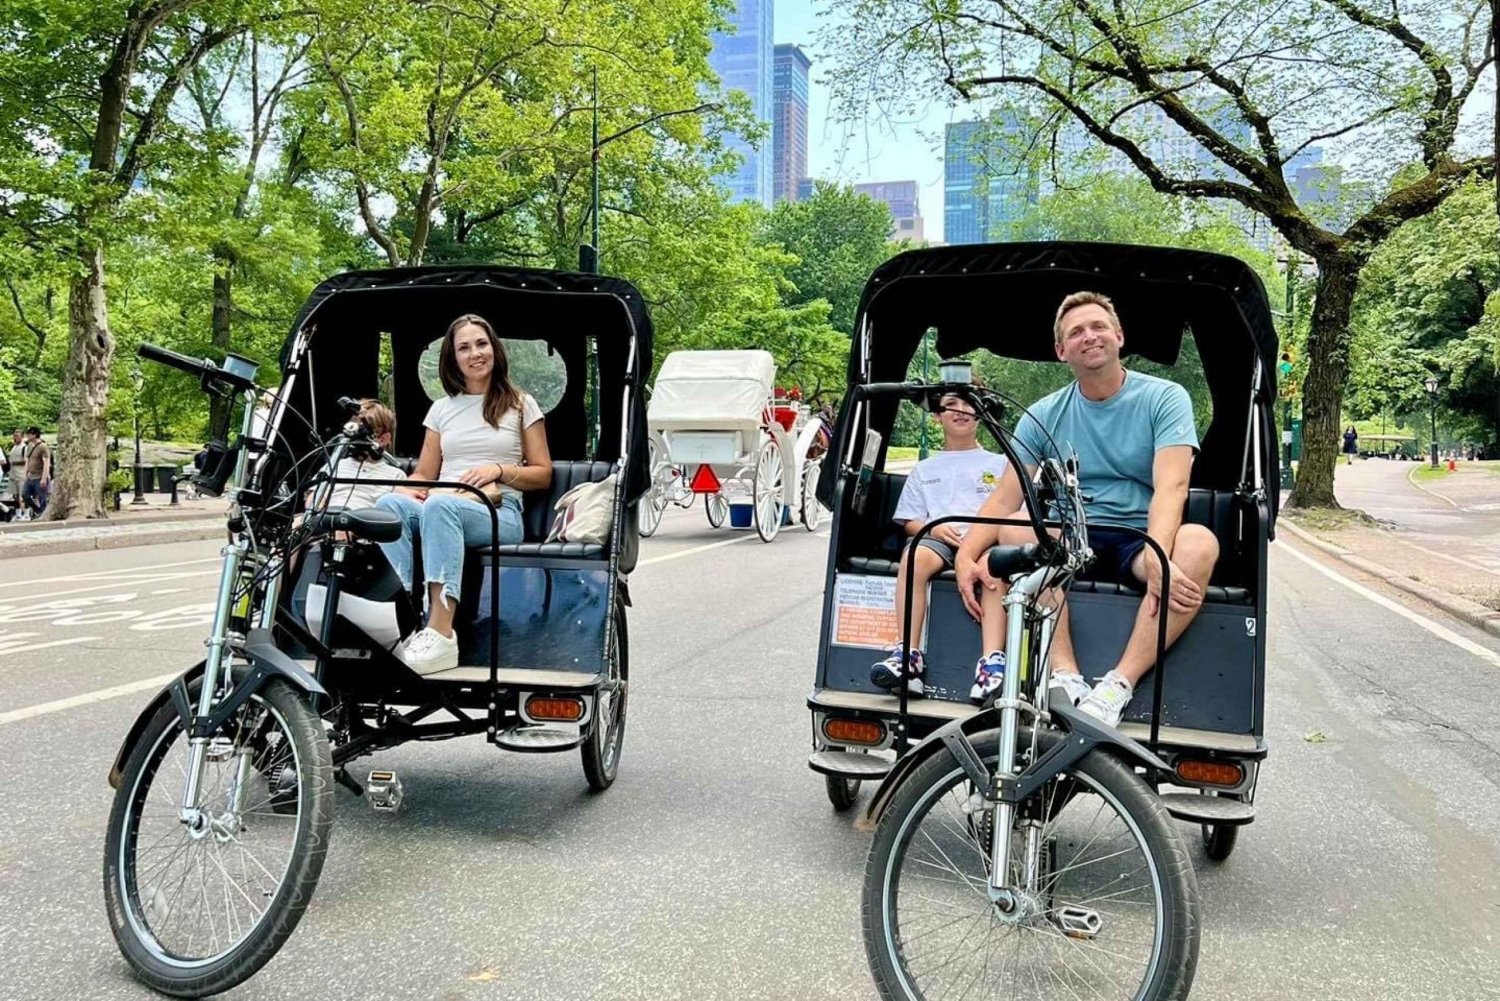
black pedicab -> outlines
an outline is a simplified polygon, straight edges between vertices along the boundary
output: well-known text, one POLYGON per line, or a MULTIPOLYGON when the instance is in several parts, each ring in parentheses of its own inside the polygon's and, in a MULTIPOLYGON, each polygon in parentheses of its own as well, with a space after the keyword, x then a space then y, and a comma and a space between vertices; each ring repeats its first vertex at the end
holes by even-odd
POLYGON ((599 276, 488 267, 424 268, 347 273, 324 281, 305 304, 282 351, 282 385, 267 410, 260 409, 255 365, 231 354, 221 365, 143 346, 141 355, 196 375, 222 415, 198 486, 233 500, 207 658, 162 691, 138 718, 121 746, 109 779, 117 791, 108 830, 103 881, 112 929, 133 970, 156 989, 183 997, 217 993, 245 980, 270 958, 293 930, 317 883, 332 826, 334 783, 366 795, 377 808, 395 808, 402 795, 392 772, 373 771, 362 785, 346 768, 359 756, 408 742, 482 734, 498 748, 523 752, 579 750, 588 785, 600 791, 614 782, 622 744, 628 695, 627 578, 637 559, 636 503, 649 486, 641 384, 651 365, 651 326, 640 295, 628 282, 599 276), (469 550, 456 625, 461 666, 420 677, 391 652, 395 639, 417 625, 416 596, 403 590, 375 543, 399 537, 399 521, 382 509, 339 510, 327 504, 340 480, 329 473, 346 454, 378 449, 350 406, 355 397, 377 397, 386 378, 399 420, 394 455, 416 456, 430 399, 421 377, 449 320, 465 312, 490 316, 511 350, 527 356, 543 393, 513 360, 512 372, 543 406, 554 471, 550 488, 525 496, 525 542, 469 550), (611 524, 605 542, 547 541, 558 499, 588 482, 612 491, 611 524), (229 439, 230 413, 239 409, 239 435, 229 439))
POLYGON ((915 998, 980 987, 986 976, 1024 979, 1026 996, 1181 997, 1190 988, 1197 949, 1196 886, 1189 857, 1169 816, 1199 824, 1208 858, 1227 858, 1240 825, 1250 823, 1263 740, 1268 547, 1277 510, 1278 468, 1272 416, 1277 343, 1263 286, 1250 267, 1222 255, 1168 249, 1062 243, 966 246, 907 252, 877 269, 863 294, 849 368, 849 387, 819 497, 834 512, 817 672, 812 692, 813 770, 823 774, 835 809, 852 806, 861 781, 881 780, 866 817, 878 826, 866 873, 864 908, 867 953, 883 997, 915 998), (938 356, 954 359, 981 348, 1008 358, 1054 361, 1052 325, 1058 302, 1082 288, 1112 297, 1126 333, 1124 352, 1170 366, 1191 334, 1213 407, 1193 469, 1184 521, 1209 526, 1222 547, 1202 612, 1163 659, 1165 620, 1160 618, 1158 664, 1142 681, 1118 731, 1081 714, 1065 699, 1047 700, 1047 653, 1058 610, 1043 597, 1049 587, 1066 587, 1079 666, 1092 682, 1115 664, 1143 597, 1137 589, 1089 580, 1087 528, 1075 470, 1067 456, 1023 457, 1040 471, 1025 489, 1033 546, 997 546, 989 556, 992 575, 1009 581, 1006 686, 984 710, 966 701, 981 640, 948 572, 930 584, 924 699, 877 690, 868 674, 884 643, 911 635, 889 610, 904 536, 892 518, 905 476, 884 470, 885 447, 901 400, 930 405, 946 390, 964 394, 1013 463, 1019 461, 1009 435, 1021 410, 1002 394, 966 383, 903 383, 927 329, 936 327, 938 356), (1039 948, 1017 960, 999 953, 1030 941, 1039 948), (1020 933, 996 946, 985 930, 1020 933), (1118 824, 1109 836, 1091 825, 1118 824))

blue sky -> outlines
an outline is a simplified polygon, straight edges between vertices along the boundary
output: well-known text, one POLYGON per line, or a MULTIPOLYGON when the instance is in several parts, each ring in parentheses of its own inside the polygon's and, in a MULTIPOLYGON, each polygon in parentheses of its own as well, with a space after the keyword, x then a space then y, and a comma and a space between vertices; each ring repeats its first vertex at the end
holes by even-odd
POLYGON ((815 39, 820 23, 816 16, 817 0, 775 0, 775 42, 800 44, 812 60, 809 133, 809 170, 812 177, 849 184, 870 181, 916 180, 920 187, 920 207, 928 240, 942 239, 943 177, 940 142, 942 129, 952 113, 937 102, 923 120, 897 124, 873 121, 845 124, 831 119, 829 90, 819 79, 830 68, 819 52, 815 39))

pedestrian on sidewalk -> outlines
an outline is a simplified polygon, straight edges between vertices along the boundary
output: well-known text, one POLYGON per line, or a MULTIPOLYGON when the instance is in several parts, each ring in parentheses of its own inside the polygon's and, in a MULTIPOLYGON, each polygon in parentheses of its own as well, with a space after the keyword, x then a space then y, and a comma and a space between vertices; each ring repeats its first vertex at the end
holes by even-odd
POLYGON ((1358 437, 1356 429, 1351 425, 1345 431, 1343 437, 1343 451, 1346 456, 1346 464, 1352 464, 1352 461, 1358 450, 1358 437))
POLYGON ((25 478, 25 462, 27 450, 27 444, 22 432, 19 428, 12 431, 12 441, 6 456, 5 467, 9 483, 9 492, 14 502, 19 506, 25 478))
POLYGON ((22 492, 22 500, 30 519, 38 518, 46 510, 52 475, 52 465, 50 451, 41 436, 40 428, 34 425, 26 429, 27 447, 25 463, 25 481, 22 492))

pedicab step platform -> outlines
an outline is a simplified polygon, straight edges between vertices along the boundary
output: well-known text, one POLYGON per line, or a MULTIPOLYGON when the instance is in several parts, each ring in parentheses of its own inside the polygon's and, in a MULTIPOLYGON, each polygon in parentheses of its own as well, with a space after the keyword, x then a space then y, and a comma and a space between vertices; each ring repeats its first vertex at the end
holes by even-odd
MULTIPOLYGON (((1180 746, 1245 755, 1264 754, 1267 746, 1253 735, 1226 733, 1182 727, 1162 726, 1159 733, 1159 743, 1169 746, 1180 746)), ((897 697, 867 693, 817 690, 809 697, 808 704, 813 709, 855 710, 886 714, 896 714, 899 704, 897 697)), ((979 712, 978 708, 968 703, 937 699, 913 698, 908 701, 909 715, 942 720, 965 719, 979 712)), ((1119 727, 1120 732, 1143 744, 1150 739, 1150 726, 1138 723, 1122 723, 1119 727)))

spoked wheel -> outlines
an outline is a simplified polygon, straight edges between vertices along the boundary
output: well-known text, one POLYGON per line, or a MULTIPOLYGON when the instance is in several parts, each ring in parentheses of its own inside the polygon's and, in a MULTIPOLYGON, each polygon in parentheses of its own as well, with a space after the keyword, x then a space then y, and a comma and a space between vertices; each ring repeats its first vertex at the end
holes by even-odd
POLYGON ((764 542, 771 542, 779 532, 784 515, 785 507, 783 475, 783 464, 780 447, 774 439, 766 442, 758 455, 753 486, 755 521, 757 533, 764 542))
POLYGON ((650 537, 657 531, 661 523, 667 503, 667 487, 670 481, 671 467, 654 434, 648 440, 648 452, 651 486, 646 496, 639 501, 638 518, 639 533, 643 537, 650 537))
POLYGON ((596 714, 591 737, 581 745, 582 764, 590 789, 602 792, 615 782, 624 735, 628 698, 628 641, 624 609, 617 609, 609 652, 609 683, 596 696, 596 714))
POLYGON ((109 818, 104 869, 104 891, 112 930, 121 951, 140 978, 161 993, 197 998, 227 990, 248 979, 274 955, 294 930, 315 889, 325 857, 333 815, 331 754, 318 716, 286 681, 272 680, 210 739, 200 795, 202 818, 185 824, 179 809, 189 762, 189 740, 171 703, 154 715, 125 765, 109 818))
MULTIPOLYGON (((863 927, 868 960, 883 999, 932 1000, 965 996, 1062 1001, 1099 997, 1153 1001, 1185 998, 1192 983, 1198 948, 1197 888, 1189 857, 1164 808, 1149 787, 1119 760, 1095 751, 1024 803, 1013 833, 1012 870, 1006 883, 1013 895, 993 902, 989 890, 991 807, 978 795, 954 757, 944 748, 916 770, 902 786, 880 823, 867 864, 863 895, 863 927)), ((997 736, 992 731, 975 739, 976 748, 993 747, 997 736)), ((1044 733, 1043 750, 1055 739, 1044 733)))
POLYGON ((816 497, 816 490, 820 474, 820 464, 811 463, 806 466, 803 475, 801 502, 801 521, 809 532, 816 531, 822 521, 823 509, 816 497))
POLYGON ((708 521, 711 527, 716 528, 722 527, 726 520, 729 512, 729 501, 721 492, 712 494, 705 494, 705 509, 708 521))

